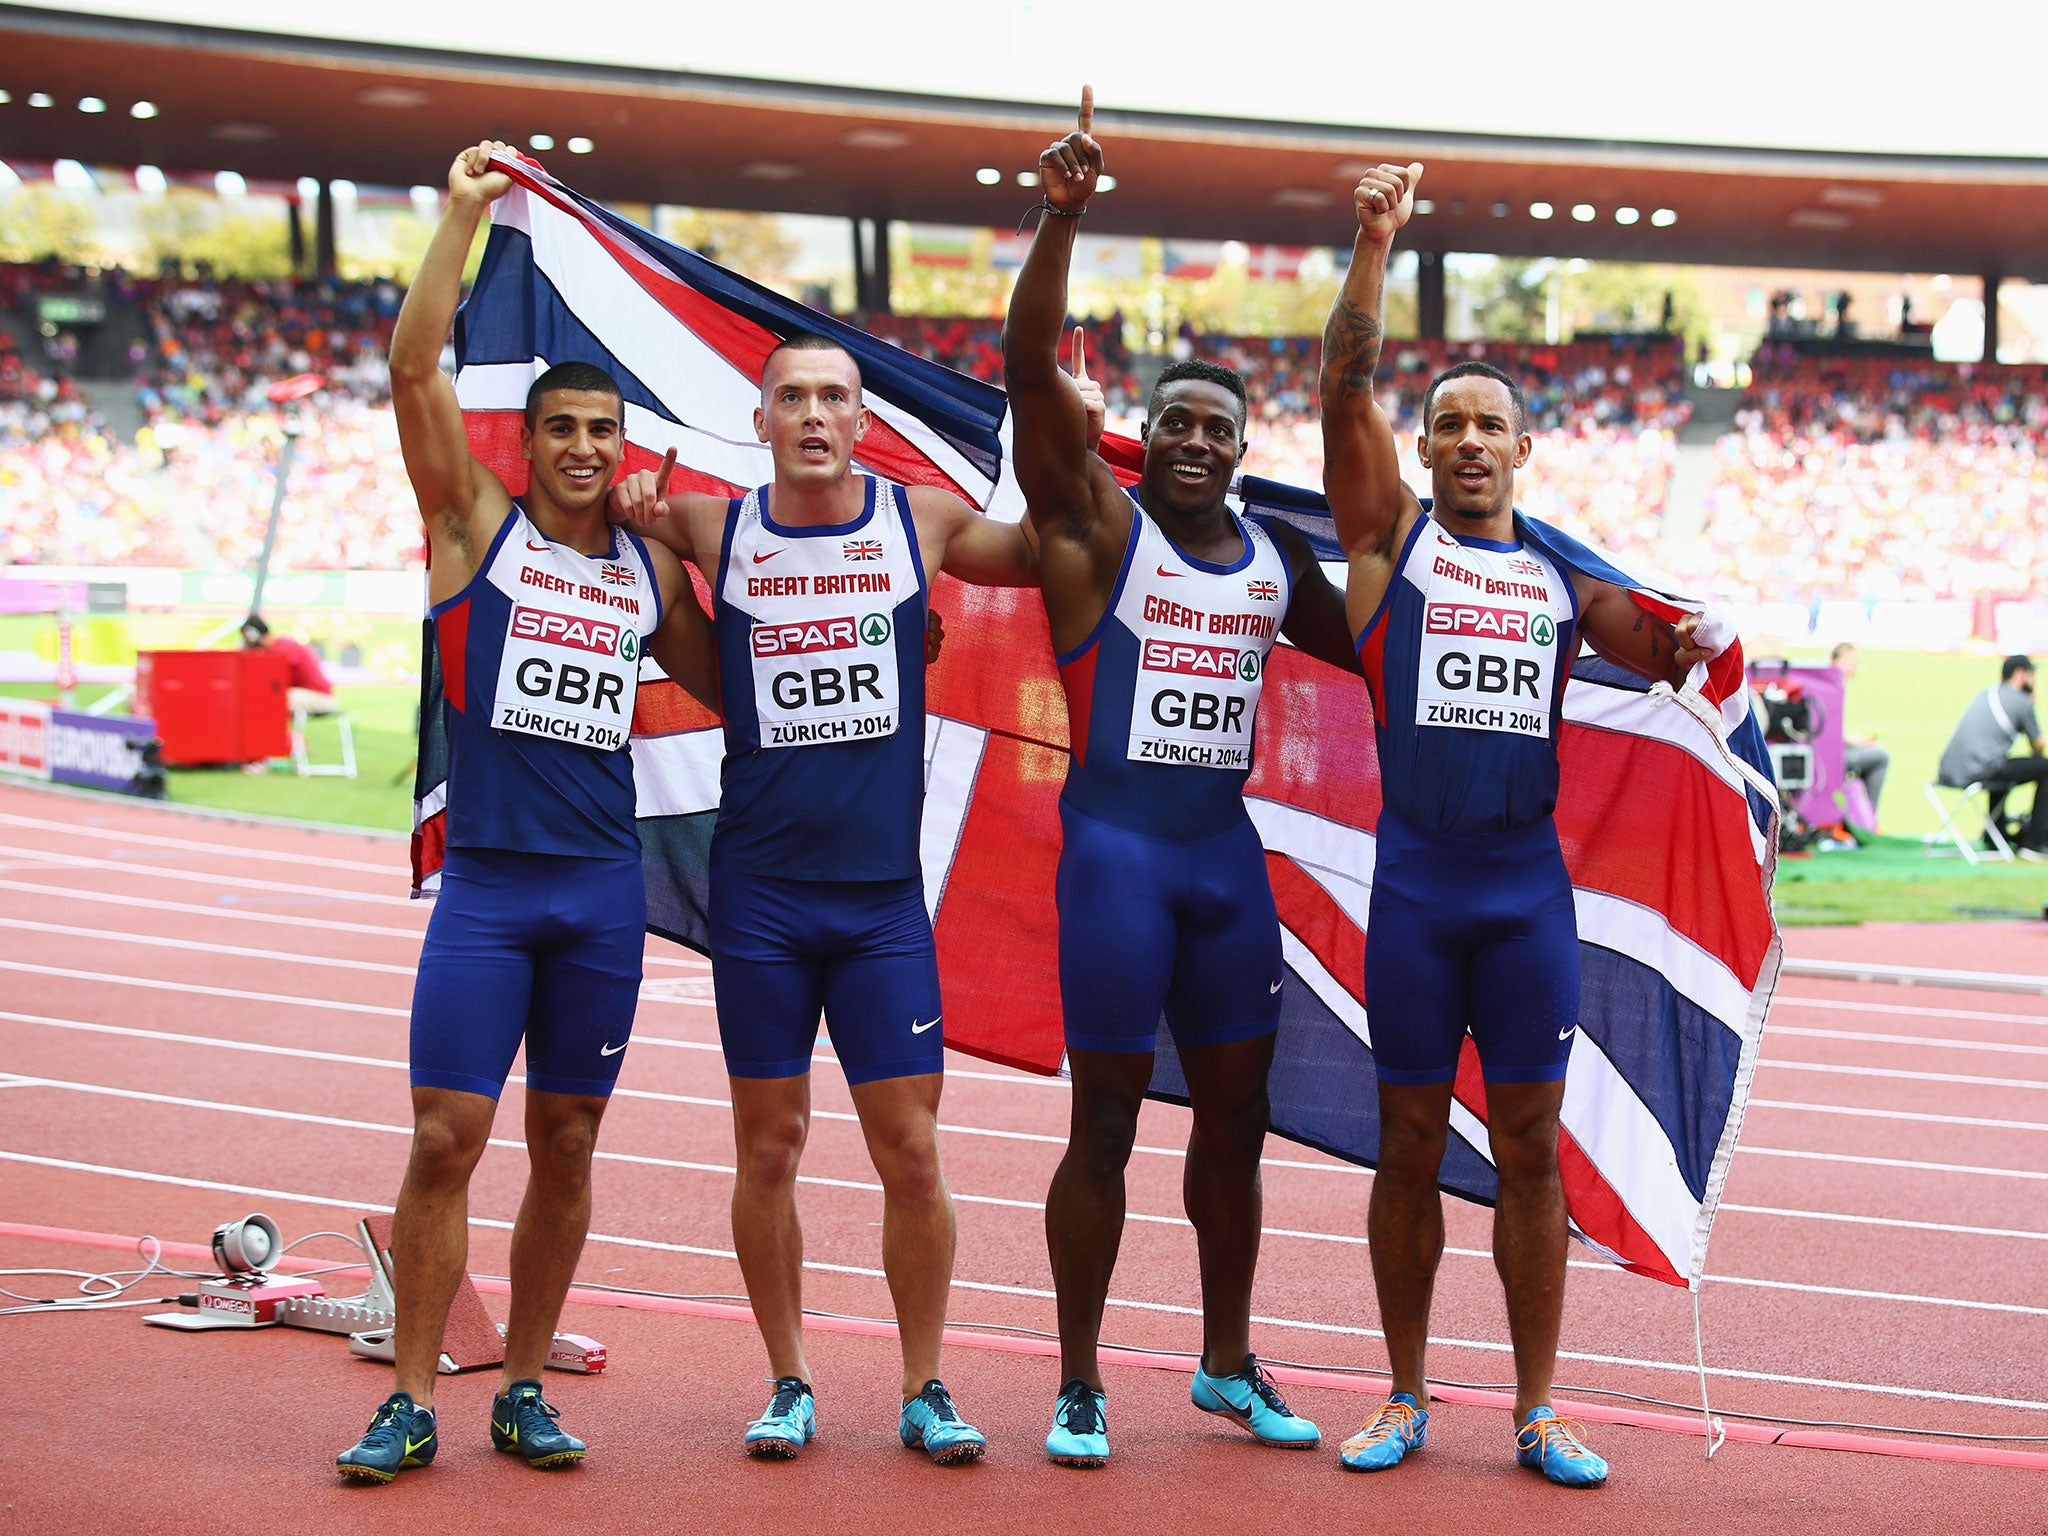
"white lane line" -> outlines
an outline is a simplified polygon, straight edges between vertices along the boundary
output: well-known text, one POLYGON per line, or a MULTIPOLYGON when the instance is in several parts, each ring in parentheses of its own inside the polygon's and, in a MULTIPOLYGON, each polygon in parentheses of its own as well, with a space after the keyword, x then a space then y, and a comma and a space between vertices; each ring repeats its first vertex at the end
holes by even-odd
POLYGON ((410 875, 405 860, 397 857, 385 862, 370 862, 247 847, 241 844, 182 838, 92 825, 87 823, 44 819, 0 812, 0 825, 58 832, 70 836, 85 836, 118 843, 133 843, 171 849, 202 852, 236 859, 298 864, 322 868, 351 870, 388 877, 410 875))
POLYGON ((409 895, 365 892, 263 880, 248 875, 210 872, 77 855, 55 853, 0 845, 0 854, 29 855, 48 865, 66 869, 115 871, 125 877, 150 876, 227 887, 240 891, 266 891, 327 900, 412 909, 415 904, 409 895))
MULTIPOLYGON (((392 1207, 365 1202, 80 1162, 0 1149, 0 1161, 312 1205, 339 1211, 390 1211, 392 1207)), ((2048 1402, 1944 1391, 1923 1386, 1899 1386, 1708 1366, 1706 1374, 1720 1378, 2024 1410, 2048 1410, 2048 1402)), ((1665 1361, 1559 1349, 1558 1359, 1692 1376, 1699 1370, 1694 1361, 1665 1361)), ((588 1242, 653 1251, 735 1260, 731 1250, 591 1232, 588 1242)), ((1282 1317, 1255 1315, 1250 1321, 1260 1326, 1342 1337, 1384 1338, 1379 1329, 1282 1317)), ((954 1278, 953 1289, 1052 1301, 1056 1296, 1048 1289, 954 1278)), ((1136 1300, 1110 1296, 1105 1304, 1122 1309, 1195 1318, 1202 1316, 1200 1306, 1136 1300)), ((1433 1347, 1466 1349, 1501 1355, 1512 1353, 1509 1343, 1431 1336, 1433 1347)), ((879 1268, 803 1261, 807 1270, 878 1279, 887 1278, 879 1268)), ((509 1231, 510 1221, 471 1216, 470 1225, 509 1231)))
POLYGON ((1784 1110, 1805 1113, 1881 1119, 1963 1127, 2041 1131, 2048 1131, 2048 1123, 2006 1119, 1954 1116, 1928 1113, 1753 1098, 1748 1101, 1751 1108, 1784 1110))
POLYGON ((2048 1026, 2048 1014, 2028 1014, 2003 1011, 1925 1007, 1903 1004, 1875 1003, 1786 996, 1780 994, 1773 997, 1772 1008, 1794 1006, 1836 1011, 1888 1015, 1930 1019, 1935 1018, 2048 1026))
MULTIPOLYGON (((0 879, 0 889, 35 895, 70 899, 93 905, 109 905, 284 926, 304 931, 350 933, 407 939, 416 945, 425 934, 425 926, 402 927, 346 922, 338 919, 256 911, 237 904, 208 904, 184 902, 69 887, 0 879)), ((704 972, 709 970, 709 961, 695 954, 645 954, 644 963, 704 972)), ((664 942, 664 948, 677 948, 664 942)))
POLYGON ((1904 1036, 1852 1031, 1810 1028, 1778 1025, 1768 1027, 1768 1035, 1828 1039, 1852 1042, 1907 1046, 1919 1049, 1941 1049, 1978 1051, 2048 1057, 2048 1046, 1958 1040, 1920 1036, 1904 1036))
POLYGON ((1839 1075, 1860 1076, 1891 1080, 2031 1090, 2048 1090, 2048 1081, 2028 1079, 1926 1072, 1764 1058, 1757 1063, 1762 1067, 1839 1075))
POLYGON ((1948 1234, 2048 1241, 2048 1231, 2039 1231, 1917 1221, 1908 1219, 1761 1206, 1723 1202, 1720 1211, 1797 1219, 1876 1226, 1948 1234))
MULTIPOLYGON (((104 942, 173 949, 198 954, 224 955, 290 964, 317 966, 408 976, 415 975, 417 966, 304 954, 123 931, 0 917, 0 928, 95 939, 104 942)), ((131 980, 135 978, 107 973, 108 980, 131 980)))
MULTIPOLYGON (((340 1012, 403 1018, 410 1018, 410 1009, 346 1002, 295 995, 279 994, 52 966, 0 959, 0 969, 88 981, 96 983, 307 1007, 340 1012)), ((194 1037, 164 1036, 173 1039, 194 1037)))
MULTIPOLYGON (((19 1084, 203 1111, 410 1137, 410 1125, 352 1119, 51 1078, 22 1078, 19 1084)), ((1997 1312, 2048 1316, 2048 1307, 1833 1286, 1801 1282, 1712 1274, 1706 1277, 1716 1283, 1838 1297, 1997 1312)), ((592 1155, 598 1160, 731 1177, 736 1169, 728 1165, 599 1150, 592 1155)), ((1350 1247, 1368 1247, 1365 1236, 1299 1229, 1262 1227, 1262 1236, 1350 1247)), ((957 1202, 1042 1214, 1046 1207, 1042 1201, 964 1193, 956 1189, 952 1196, 957 1202)), ((798 1175, 798 1183, 875 1194, 884 1192, 879 1182, 798 1175)), ((1182 1216, 1128 1211, 1127 1221, 1190 1230, 1192 1224, 1182 1216)), ((1570 1267, 1609 1276, 1622 1273, 1604 1260, 1569 1260, 1570 1267)), ((1452 1246, 1443 1251, 1453 1256, 1491 1261, 1492 1251, 1452 1246)), ((490 1137, 489 1146, 523 1152, 527 1144, 514 1138, 490 1137)))
POLYGON ((1903 1170, 1963 1174, 1972 1176, 2009 1178, 2036 1181, 2048 1181, 2048 1172, 1932 1162, 1869 1156, 1762 1147, 1739 1143, 1738 1154, 1891 1168, 1903 1170))

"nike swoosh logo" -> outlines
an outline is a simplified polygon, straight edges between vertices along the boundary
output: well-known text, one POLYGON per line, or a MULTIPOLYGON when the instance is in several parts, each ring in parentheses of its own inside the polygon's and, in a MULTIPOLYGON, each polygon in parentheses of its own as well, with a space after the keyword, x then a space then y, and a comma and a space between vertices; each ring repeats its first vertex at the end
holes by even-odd
POLYGON ((753 563, 758 564, 774 558, 784 551, 780 550, 776 550, 765 553, 755 553, 752 557, 753 563))
POLYGON ((411 1456, 419 1450, 432 1443, 435 1437, 432 1432, 424 1439, 416 1442, 407 1437, 405 1444, 405 1456, 411 1456))
POLYGON ((1281 989, 1281 982, 1276 981, 1269 986, 1269 994, 1277 994, 1281 989))
POLYGON ((626 1043, 622 1043, 616 1046, 601 1046, 600 1056, 608 1057, 623 1051, 626 1047, 626 1043))
POLYGON ((922 1034, 939 1025, 941 1021, 938 1017, 933 1020, 922 1024, 914 1021, 911 1027, 913 1034, 922 1034))
POLYGON ((527 549, 537 552, 547 552, 551 549, 551 545, 544 541, 536 544, 533 540, 527 539, 526 544, 527 549))
POLYGON ((1557 1038, 1561 1041, 1567 1040, 1575 1031, 1578 1026, 1575 1025, 1559 1032, 1557 1038))
POLYGON ((500 1424, 493 1420, 493 1427, 501 1434, 516 1442, 518 1437, 516 1425, 500 1424))
POLYGON ((1175 578, 1184 578, 1186 573, 1169 570, 1162 564, 1157 567, 1157 574, 1162 577, 1175 578))

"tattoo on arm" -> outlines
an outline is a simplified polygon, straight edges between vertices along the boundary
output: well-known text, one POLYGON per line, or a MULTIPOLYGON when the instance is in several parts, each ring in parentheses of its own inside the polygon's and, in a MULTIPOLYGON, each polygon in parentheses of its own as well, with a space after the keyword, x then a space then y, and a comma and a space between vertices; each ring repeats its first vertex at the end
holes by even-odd
POLYGON ((1325 378, 1334 382, 1334 392, 1341 401, 1370 396, 1381 349, 1383 322, 1363 306, 1340 296, 1327 323, 1323 341, 1325 378))

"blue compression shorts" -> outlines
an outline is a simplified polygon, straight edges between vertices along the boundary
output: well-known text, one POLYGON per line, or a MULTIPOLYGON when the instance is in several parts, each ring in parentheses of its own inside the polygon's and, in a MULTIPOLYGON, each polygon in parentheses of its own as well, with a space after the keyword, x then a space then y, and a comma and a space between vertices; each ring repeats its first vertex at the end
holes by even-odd
POLYGON ((943 1071, 943 1030, 934 938, 921 880, 841 881, 789 879, 728 871, 714 865, 709 875, 709 936, 720 1032, 728 1073, 739 1078, 789 1078, 809 1072, 822 1008, 833 1049, 850 1085, 943 1071))
POLYGON ((1189 843, 1145 836, 1088 817, 1062 803, 1063 844, 1056 878, 1060 977, 1066 1044, 1070 1050, 1134 1053, 1154 1051, 1162 1014, 1179 1049, 1257 1038, 1277 1030, 1283 970, 1279 924, 1260 838, 1248 817, 1216 836, 1189 843))
POLYGON ((1574 903, 1554 824, 1550 817, 1500 834, 1466 835, 1419 831, 1383 808, 1377 827, 1377 848, 1367 924, 1365 986, 1372 1050, 1380 1079, 1398 1085, 1432 1085, 1454 1079, 1464 1035, 1473 1036, 1485 1080, 1512 1084, 1563 1080, 1579 1019, 1581 969, 1574 903))
POLYGON ((411 1084, 499 1096, 523 1036, 526 1044, 528 1089, 561 1094, 607 1097, 613 1088, 631 1032, 642 972, 647 900, 638 858, 593 858, 451 846, 420 959, 411 1018, 411 1084))

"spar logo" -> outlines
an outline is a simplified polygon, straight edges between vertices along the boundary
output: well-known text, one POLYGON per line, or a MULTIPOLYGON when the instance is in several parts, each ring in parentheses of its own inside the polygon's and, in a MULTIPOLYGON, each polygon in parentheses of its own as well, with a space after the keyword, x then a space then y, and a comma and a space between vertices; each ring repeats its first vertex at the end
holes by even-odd
POLYGON ((1531 637, 1537 646, 1549 646, 1554 638, 1554 626, 1550 616, 1538 614, 1534 620, 1531 630, 1531 637))
POLYGON ((609 620, 561 614, 516 605, 513 613, 510 633, 515 638, 605 656, 619 655, 628 660, 634 660, 635 646, 632 632, 609 620))
POLYGON ((1141 663, 1144 670, 1215 679, 1241 678, 1246 681, 1256 680, 1260 673, 1262 662, 1258 651, 1148 638, 1144 643, 1141 663))
POLYGON ((891 621, 887 615, 880 613, 872 613, 861 618, 859 630, 861 639, 869 646, 881 646, 889 641, 892 631, 891 621))
POLYGON ((856 649, 858 642, 854 621, 850 616, 827 620, 798 623, 758 625, 751 634, 752 652, 755 657, 798 656, 821 652, 856 649))
MULTIPOLYGON (((1428 634, 1525 642, 1531 640, 1530 617, 1526 610, 1449 603, 1429 603, 1425 611, 1425 629, 1428 634)), ((1551 637, 1550 620, 1545 616, 1538 616, 1542 631, 1535 642, 1547 645, 1551 637)))

